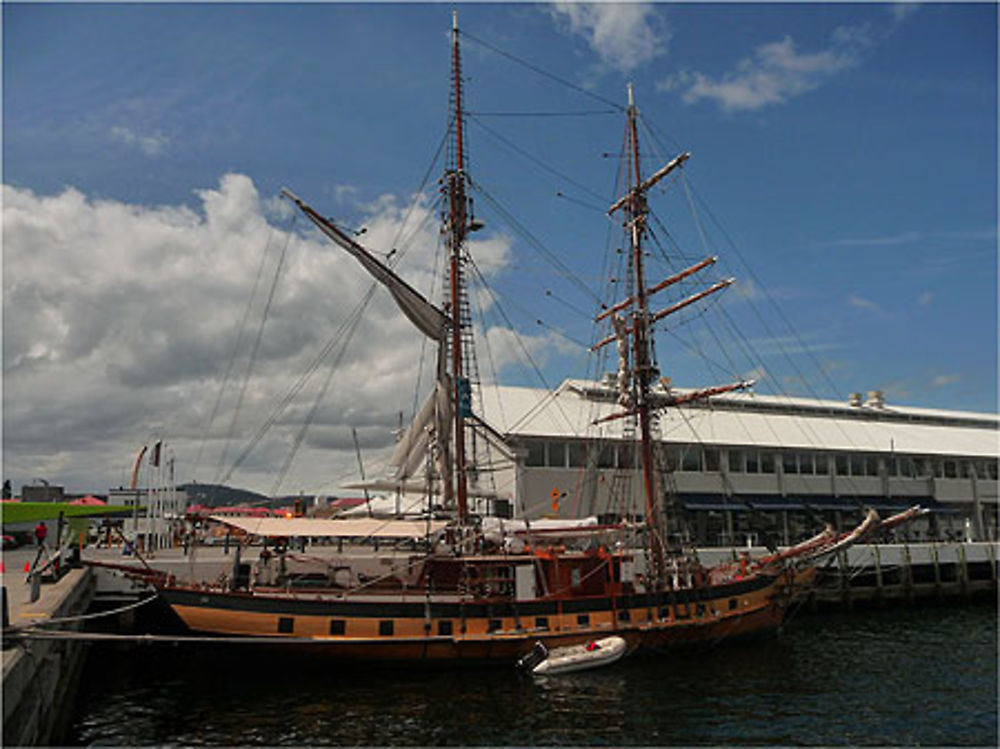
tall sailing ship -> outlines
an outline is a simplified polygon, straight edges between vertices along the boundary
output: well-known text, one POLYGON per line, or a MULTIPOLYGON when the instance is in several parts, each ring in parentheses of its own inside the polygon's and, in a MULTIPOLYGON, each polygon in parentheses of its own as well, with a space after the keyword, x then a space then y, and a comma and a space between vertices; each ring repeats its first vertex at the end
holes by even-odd
POLYGON ((379 536, 426 539, 426 552, 395 555, 392 570, 362 575, 345 557, 310 562, 282 546, 263 554, 255 569, 237 563, 230 579, 215 585, 184 583, 171 578, 158 581, 159 592, 190 630, 231 636, 307 640, 339 658, 404 660, 518 659, 540 642, 549 648, 577 645, 616 634, 632 649, 706 641, 773 630, 781 624, 793 587, 809 579, 816 558, 847 546, 881 524, 873 513, 852 533, 838 534, 828 529, 802 544, 766 557, 706 569, 691 550, 675 545, 667 531, 666 488, 653 443, 658 410, 750 386, 747 380, 664 399, 651 354, 654 322, 726 287, 728 280, 657 312, 649 304, 656 293, 714 263, 711 257, 658 283, 647 285, 644 263, 649 191, 689 158, 685 152, 648 177, 641 171, 636 108, 630 86, 626 114, 626 175, 624 194, 608 211, 627 231, 629 294, 597 315, 596 323, 610 324, 613 332, 594 346, 618 348, 617 411, 601 420, 626 420, 635 439, 645 507, 643 524, 521 521, 517 544, 507 543, 496 523, 479 521, 470 510, 469 432, 478 422, 473 412, 467 360, 471 330, 465 300, 466 239, 475 226, 468 197, 459 34, 456 15, 452 31, 452 145, 442 184, 447 210, 443 228, 449 253, 448 301, 435 306, 347 232, 288 190, 283 193, 330 239, 353 256, 390 293, 405 317, 437 347, 437 374, 433 392, 403 441, 421 444, 434 463, 427 472, 426 507, 436 489, 451 519, 396 520, 325 520, 304 518, 228 521, 264 537, 379 536))

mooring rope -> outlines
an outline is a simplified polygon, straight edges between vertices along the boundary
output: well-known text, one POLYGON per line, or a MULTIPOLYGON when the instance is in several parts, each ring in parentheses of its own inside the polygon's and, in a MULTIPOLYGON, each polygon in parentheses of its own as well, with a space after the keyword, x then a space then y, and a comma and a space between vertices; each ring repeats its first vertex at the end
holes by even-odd
POLYGON ((33 622, 32 624, 25 627, 11 627, 10 630, 29 630, 38 627, 51 625, 77 622, 87 620, 97 619, 102 617, 115 615, 138 608, 157 598, 159 594, 155 594, 135 603, 107 611, 70 617, 53 618, 42 621, 33 622))

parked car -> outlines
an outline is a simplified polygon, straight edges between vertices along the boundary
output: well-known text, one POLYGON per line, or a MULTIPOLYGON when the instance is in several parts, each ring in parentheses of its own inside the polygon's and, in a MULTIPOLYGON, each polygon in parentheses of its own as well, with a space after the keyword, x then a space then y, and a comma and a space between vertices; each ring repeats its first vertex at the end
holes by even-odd
POLYGON ((13 549, 17 548, 21 545, 17 538, 12 535, 2 534, 2 549, 6 550, 9 549, 13 549))

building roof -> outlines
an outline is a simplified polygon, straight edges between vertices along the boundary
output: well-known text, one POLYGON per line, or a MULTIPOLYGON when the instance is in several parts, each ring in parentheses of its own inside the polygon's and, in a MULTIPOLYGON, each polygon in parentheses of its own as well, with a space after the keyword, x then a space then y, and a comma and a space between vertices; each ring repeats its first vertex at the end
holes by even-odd
MULTIPOLYGON (((1000 419, 994 414, 929 409, 880 404, 877 397, 865 404, 853 406, 846 402, 741 393, 712 397, 710 405, 696 404, 665 408, 660 413, 660 434, 665 442, 862 452, 890 452, 919 455, 959 455, 967 457, 997 458, 1000 454, 1000 419)), ((531 436, 574 438, 621 438, 626 418, 593 425, 594 421, 622 410, 615 402, 614 390, 596 382, 566 379, 554 392, 533 388, 501 386, 483 389, 484 418, 495 428, 509 437, 531 436)), ((672 392, 679 395, 690 391, 675 388, 672 392)), ((664 398, 667 392, 661 388, 657 394, 664 398)))

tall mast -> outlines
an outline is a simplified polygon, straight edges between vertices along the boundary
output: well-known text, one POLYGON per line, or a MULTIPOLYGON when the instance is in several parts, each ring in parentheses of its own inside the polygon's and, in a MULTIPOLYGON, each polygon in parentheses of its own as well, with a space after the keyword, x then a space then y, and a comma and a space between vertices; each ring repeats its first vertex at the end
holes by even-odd
POLYGON ((631 249, 630 264, 632 289, 626 299, 604 310, 596 316, 595 321, 611 318, 615 333, 592 345, 593 352, 617 340, 619 349, 619 404, 625 409, 599 418, 594 423, 637 417, 639 425, 643 483, 654 580, 658 586, 664 581, 666 522, 657 477, 652 440, 654 410, 751 387, 754 383, 748 380, 703 389, 686 394, 657 393, 654 404, 652 391, 657 373, 652 360, 652 326, 655 322, 731 285, 734 279, 727 279, 655 313, 650 313, 648 302, 650 297, 714 264, 716 257, 708 257, 650 287, 646 287, 643 246, 649 212, 646 195, 649 190, 682 165, 690 156, 688 152, 681 153, 647 178, 642 178, 638 139, 638 112, 634 102, 633 88, 629 83, 624 167, 626 171, 624 196, 609 208, 608 216, 622 210, 624 228, 630 232, 631 249), (617 313, 629 310, 631 325, 617 313))
POLYGON ((625 205, 626 226, 631 228, 632 260, 634 273, 633 338, 634 385, 635 409, 639 419, 643 482, 646 505, 646 513, 654 575, 657 585, 663 578, 662 513, 659 500, 653 456, 650 404, 650 390, 653 373, 650 351, 650 325, 644 269, 643 242, 648 211, 640 165, 637 125, 637 112, 634 102, 633 86, 629 83, 627 118, 629 152, 625 155, 631 159, 632 183, 629 198, 625 205))
MULTIPOLYGON (((462 250, 467 232, 466 210, 464 144, 460 56, 458 26, 458 10, 453 12, 452 55, 454 146, 446 173, 446 187, 448 198, 448 217, 446 226, 450 255, 450 298, 452 323, 451 332, 452 395, 454 416, 455 492, 459 522, 464 525, 468 518, 468 491, 465 448, 464 421, 468 400, 468 382, 464 377, 462 355, 462 328, 465 322, 462 318, 462 250)), ((451 488, 446 481, 446 497, 451 488)))

